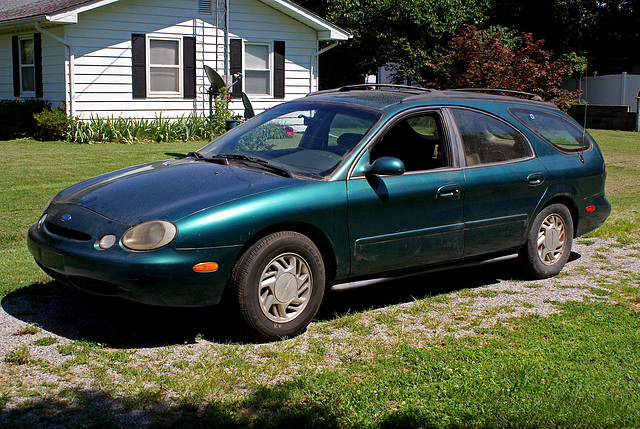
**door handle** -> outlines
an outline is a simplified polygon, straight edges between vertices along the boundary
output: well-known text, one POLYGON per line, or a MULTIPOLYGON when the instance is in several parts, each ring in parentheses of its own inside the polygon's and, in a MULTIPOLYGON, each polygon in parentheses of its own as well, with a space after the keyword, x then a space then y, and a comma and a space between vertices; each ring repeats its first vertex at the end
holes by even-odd
POLYGON ((438 189, 436 194, 437 198, 444 199, 456 197, 460 195, 461 187, 457 184, 448 184, 442 186, 438 189))
POLYGON ((533 173, 528 175, 527 177, 527 181, 529 185, 535 186, 539 185, 543 183, 545 179, 544 175, 542 173, 536 172, 538 173, 533 173))

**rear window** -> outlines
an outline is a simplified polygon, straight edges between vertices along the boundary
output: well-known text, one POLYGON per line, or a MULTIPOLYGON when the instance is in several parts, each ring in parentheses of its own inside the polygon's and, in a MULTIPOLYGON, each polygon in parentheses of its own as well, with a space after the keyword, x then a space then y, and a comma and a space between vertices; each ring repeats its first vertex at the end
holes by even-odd
POLYGON ((511 108, 510 113, 527 128, 558 149, 567 152, 575 152, 587 150, 591 145, 589 136, 584 130, 568 120, 560 116, 550 113, 532 109, 511 108))

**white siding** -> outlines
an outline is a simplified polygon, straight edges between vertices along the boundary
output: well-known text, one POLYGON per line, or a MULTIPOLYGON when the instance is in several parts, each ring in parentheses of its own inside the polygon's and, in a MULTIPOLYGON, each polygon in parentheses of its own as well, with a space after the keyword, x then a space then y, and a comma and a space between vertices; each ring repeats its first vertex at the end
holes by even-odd
MULTIPOLYGON (((52 103, 54 107, 61 105, 65 102, 65 63, 66 57, 64 45, 43 33, 42 36, 42 51, 43 73, 43 89, 44 99, 52 103)), ((62 38, 64 35, 64 28, 48 29, 50 33, 62 38)))
MULTIPOLYGON (((100 116, 151 118, 161 114, 165 117, 177 117, 195 114, 208 114, 208 82, 203 69, 204 63, 224 74, 224 0, 220 0, 219 12, 216 17, 216 1, 212 2, 213 14, 199 14, 197 0, 123 0, 79 14, 78 23, 46 30, 68 41, 73 47, 72 52, 75 56, 74 90, 76 95, 74 103, 76 115, 81 117, 100 116), (131 37, 133 33, 196 37, 196 99, 164 98, 132 99, 131 37)), ((271 43, 276 40, 285 40, 285 74, 286 78, 285 101, 307 94, 311 86, 310 70, 312 57, 318 46, 316 31, 257 0, 230 0, 230 38, 241 38, 246 43, 271 43)), ((68 58, 63 44, 42 34, 44 98, 57 106, 65 100, 65 80, 64 63, 68 58)), ((0 35, 0 98, 13 98, 11 51, 11 34, 0 35)), ((260 111, 285 100, 279 99, 257 98, 252 100, 255 110, 260 111)), ((231 107, 242 113, 242 102, 234 101, 231 107)))
POLYGON ((2 34, 0 37, 0 99, 14 99, 13 88, 12 54, 12 35, 8 34, 2 34))
POLYGON ((203 64, 215 65, 217 35, 219 61, 222 65, 223 33, 217 32, 215 10, 211 15, 198 15, 198 2, 193 0, 122 0, 122 1, 80 14, 78 24, 68 26, 67 37, 73 46, 76 57, 75 68, 76 114, 81 117, 100 116, 151 118, 161 115, 166 118, 208 113, 208 105, 203 64), (196 51, 197 99, 171 98, 167 97, 142 99, 132 99, 131 37, 133 33, 196 37, 197 43, 196 51))

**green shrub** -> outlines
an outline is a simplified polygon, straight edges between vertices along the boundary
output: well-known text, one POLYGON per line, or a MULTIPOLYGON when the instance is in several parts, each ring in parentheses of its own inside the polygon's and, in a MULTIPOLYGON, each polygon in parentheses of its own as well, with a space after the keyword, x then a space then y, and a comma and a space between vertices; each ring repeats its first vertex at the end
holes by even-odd
POLYGON ((38 125, 38 131, 34 137, 44 141, 59 140, 64 140, 68 139, 74 120, 67 115, 64 107, 60 106, 53 110, 48 108, 39 113, 33 115, 38 125))
POLYGON ((0 140, 11 140, 16 138, 29 137, 35 137, 34 131, 38 129, 37 122, 33 115, 50 108, 50 103, 40 99, 26 99, 22 100, 0 100, 0 140))

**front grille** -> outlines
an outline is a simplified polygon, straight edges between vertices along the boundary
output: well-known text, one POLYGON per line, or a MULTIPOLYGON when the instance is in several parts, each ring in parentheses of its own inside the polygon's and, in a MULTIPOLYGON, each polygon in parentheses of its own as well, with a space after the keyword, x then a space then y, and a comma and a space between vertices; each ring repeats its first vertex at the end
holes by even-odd
POLYGON ((45 228, 52 234, 64 238, 77 241, 90 241, 92 237, 88 234, 78 231, 56 225, 50 222, 45 222, 45 228))

